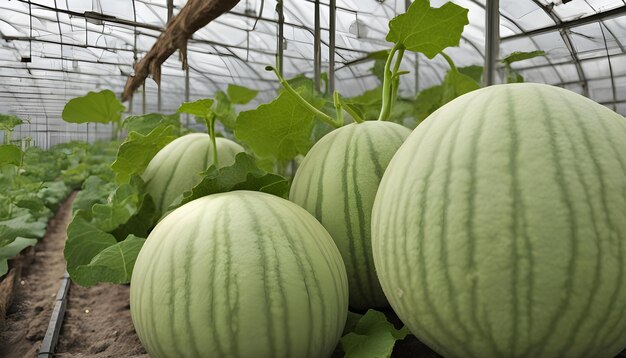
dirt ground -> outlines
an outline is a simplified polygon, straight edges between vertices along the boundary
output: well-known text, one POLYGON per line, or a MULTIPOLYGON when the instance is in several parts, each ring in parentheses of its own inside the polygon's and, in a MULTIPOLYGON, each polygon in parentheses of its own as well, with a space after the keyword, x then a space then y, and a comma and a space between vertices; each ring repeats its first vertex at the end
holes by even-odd
MULTIPOLYGON (((8 307, 6 319, 0 327, 0 357, 13 358, 36 357, 39 348, 48 326, 55 299, 65 267, 63 252, 67 226, 71 218, 71 204, 75 195, 71 195, 60 208, 55 216, 49 223, 46 235, 35 247, 33 260, 23 267, 14 296, 13 303, 8 307)), ((101 285, 87 289, 73 284, 70 287, 68 302, 63 326, 56 351, 58 357, 93 357, 97 358, 120 357, 147 357, 135 333, 130 315, 129 300, 129 287, 122 285, 101 285)))

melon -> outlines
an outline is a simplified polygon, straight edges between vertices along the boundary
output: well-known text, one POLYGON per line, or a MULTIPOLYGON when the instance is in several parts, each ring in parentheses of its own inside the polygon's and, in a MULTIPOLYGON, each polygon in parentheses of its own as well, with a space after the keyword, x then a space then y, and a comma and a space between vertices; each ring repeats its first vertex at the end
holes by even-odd
POLYGON ((396 151, 411 132, 408 128, 391 122, 367 121, 362 123, 354 123, 333 131, 325 136, 313 146, 302 162, 296 173, 290 190, 289 199, 304 208, 316 217, 330 233, 343 257, 347 269, 350 295, 350 307, 357 310, 386 307, 388 303, 377 279, 372 256, 370 228, 371 211, 378 186, 387 165, 396 151))
MULTIPOLYGON (((157 153, 149 163, 142 175, 142 179, 146 182, 146 190, 152 197, 159 213, 165 213, 170 205, 178 196, 191 189, 201 181, 200 173, 213 164, 213 149, 210 135, 203 133, 191 133, 178 138, 168 144, 157 153)), ((244 148, 235 142, 225 138, 216 138, 216 143, 218 155, 218 167, 233 165, 237 153, 244 152, 244 148)))
POLYGON ((329 357, 338 342, 347 318, 348 290, 346 273, 340 254, 328 233, 307 211, 284 199, 260 192, 236 191, 203 197, 177 208, 162 220, 149 235, 138 256, 133 270, 130 291, 130 302, 132 319, 139 338, 151 357, 329 357))
POLYGON ((440 108, 415 129, 390 162, 382 180, 373 208, 372 229, 374 262, 384 291, 396 313, 418 338, 445 357, 613 357, 626 346, 626 119, 605 107, 570 91, 546 85, 525 83, 490 86, 462 96, 440 108))

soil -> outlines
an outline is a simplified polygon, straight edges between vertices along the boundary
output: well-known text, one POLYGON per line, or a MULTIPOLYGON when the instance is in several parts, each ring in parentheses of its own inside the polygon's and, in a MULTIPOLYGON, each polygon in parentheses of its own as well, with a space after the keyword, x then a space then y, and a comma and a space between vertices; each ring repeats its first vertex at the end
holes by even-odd
MULTIPOLYGON (((55 216, 48 224, 46 235, 35 247, 28 260, 28 264, 23 265, 13 297, 12 304, 8 307, 6 318, 0 325, 0 357, 13 358, 36 357, 50 320, 54 303, 54 299, 60 286, 60 282, 65 270, 65 263, 63 252, 67 226, 71 218, 71 205, 75 195, 73 194, 62 205, 55 216)), ((141 345, 134 330, 130 314, 129 299, 129 286, 121 285, 99 285, 88 289, 72 284, 70 288, 65 316, 56 351, 56 357, 94 357, 98 358, 119 357, 148 357, 141 345)))

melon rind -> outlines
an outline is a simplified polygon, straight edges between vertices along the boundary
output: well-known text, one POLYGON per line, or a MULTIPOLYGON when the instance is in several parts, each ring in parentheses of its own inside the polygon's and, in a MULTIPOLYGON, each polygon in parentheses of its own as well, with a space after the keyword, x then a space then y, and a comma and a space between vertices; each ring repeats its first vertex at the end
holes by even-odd
POLYGON ((462 96, 440 108, 417 127, 389 164, 376 197, 372 220, 374 261, 383 289, 396 313, 418 338, 445 357, 615 357, 626 345, 626 119, 605 107, 575 93, 552 86, 526 83, 491 86, 462 96))
POLYGON ((130 291, 131 316, 139 338, 152 358, 188 357, 329 357, 337 345, 346 321, 348 302, 348 290, 346 273, 340 254, 328 233, 308 212, 287 200, 259 192, 236 191, 203 197, 188 203, 173 211, 158 224, 148 237, 137 258, 133 272, 130 291))
POLYGON ((370 228, 371 210, 378 186, 387 164, 411 131, 407 128, 395 123, 378 121, 366 121, 362 123, 353 123, 332 131, 315 144, 306 156, 296 172, 290 191, 290 200, 306 209, 320 221, 331 235, 338 247, 346 265, 350 290, 350 307, 357 310, 388 307, 388 303, 378 281, 372 257, 370 228))

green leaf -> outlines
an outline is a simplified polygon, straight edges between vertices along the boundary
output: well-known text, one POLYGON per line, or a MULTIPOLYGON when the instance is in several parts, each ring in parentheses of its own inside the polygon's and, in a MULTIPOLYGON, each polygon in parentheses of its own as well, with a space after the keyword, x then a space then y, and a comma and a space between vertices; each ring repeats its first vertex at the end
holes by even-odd
POLYGON ((215 100, 208 98, 202 99, 192 102, 185 102, 180 105, 178 111, 182 113, 186 113, 200 117, 205 118, 209 117, 213 112, 211 108, 215 100))
POLYGON ((443 90, 441 106, 456 98, 464 94, 480 88, 480 84, 470 77, 457 71, 453 69, 447 73, 443 83, 443 90))
POLYGON ((46 225, 45 221, 34 220, 31 214, 26 211, 24 214, 5 220, 0 220, 0 247, 6 246, 12 242, 18 237, 31 238, 40 238, 44 236, 46 225))
POLYGON ((21 164, 23 153, 20 148, 14 145, 9 144, 0 145, 0 165, 9 164, 18 166, 21 164))
POLYGON ((0 114, 0 131, 12 131, 15 127, 24 123, 24 121, 18 117, 14 115, 4 114, 0 114))
POLYGON ((457 68, 458 72, 470 77, 471 78, 476 82, 479 83, 482 81, 483 68, 482 66, 474 65, 470 65, 472 66, 461 67, 457 68))
POLYGON ((389 55, 390 50, 381 50, 379 51, 371 52, 366 55, 365 58, 369 59, 380 60, 386 61, 386 60, 389 55))
POLYGON ((86 179, 72 204, 72 211, 82 210, 86 212, 90 212, 94 204, 104 204, 109 194, 115 190, 115 184, 110 182, 106 182, 97 176, 91 176, 86 179))
POLYGON ((227 128, 234 130, 236 123, 236 114, 233 105, 230 100, 227 94, 222 91, 218 91, 215 96, 216 103, 214 107, 214 111, 218 120, 227 128))
POLYGON ((116 173, 116 181, 119 183, 129 183, 131 176, 142 173, 156 153, 172 141, 177 138, 177 130, 173 125, 162 124, 155 128, 146 136, 136 132, 130 132, 127 138, 120 147, 115 161, 111 166, 112 170, 116 173))
POLYGON ((380 312, 370 309, 359 321, 356 326, 354 332, 349 333, 341 338, 341 344, 347 358, 383 358, 390 357, 396 341, 404 339, 409 332, 406 326, 399 330, 395 329, 392 324, 388 322, 384 314, 380 312))
POLYGON ((185 192, 181 198, 170 208, 177 207, 196 199, 207 195, 238 190, 248 190, 266 192, 284 198, 288 195, 288 183, 286 179, 276 174, 269 173, 257 167, 254 157, 245 153, 238 153, 235 158, 235 163, 227 167, 223 167, 219 169, 214 166, 209 167, 206 171, 202 173, 203 179, 190 191, 185 192))
POLYGON ((396 17, 389 22, 390 29, 385 40, 401 45, 408 50, 425 54, 428 58, 432 59, 443 50, 450 46, 458 46, 464 26, 468 24, 468 10, 449 1, 439 8, 431 8, 429 0, 415 0, 410 6, 406 13, 396 17))
MULTIPOLYGON (((235 133, 235 137, 244 142, 260 157, 270 157, 282 161, 290 160, 299 154, 306 154, 312 145, 311 134, 313 126, 313 115, 288 92, 281 92, 275 100, 267 104, 263 104, 253 110, 242 112, 238 115, 235 133)), ((320 106, 320 102, 311 104, 320 106)))
POLYGON ((166 115, 158 113, 150 113, 144 115, 134 116, 130 116, 124 119, 123 126, 128 132, 134 131, 146 136, 157 127, 164 125, 170 125, 180 130, 180 113, 175 113, 170 115, 166 115))
POLYGON ((257 96, 258 91, 250 89, 249 88, 232 84, 229 84, 227 90, 228 96, 231 102, 237 104, 245 104, 249 102, 257 96))
POLYGON ((64 121, 72 123, 85 123, 89 122, 106 123, 115 122, 119 121, 125 108, 117 98, 113 92, 109 90, 105 90, 98 92, 90 92, 84 96, 71 99, 65 106, 62 113, 62 117, 64 121))
POLYGON ((8 272, 8 260, 18 255, 21 251, 30 246, 34 246, 38 241, 37 239, 30 239, 18 237, 11 243, 3 247, 0 247, 0 277, 1 277, 8 272))
POLYGON ((73 219, 69 225, 67 231, 67 239, 64 250, 64 254, 67 264, 67 270, 73 280, 78 266, 89 264, 94 257, 109 246, 115 245, 117 241, 114 236, 99 229, 95 226, 87 221, 85 217, 86 213, 79 210, 75 214, 73 219))
POLYGON ((506 65, 510 65, 512 63, 529 59, 541 56, 545 56, 545 52, 541 50, 536 50, 538 51, 524 52, 514 52, 505 57, 500 62, 506 65))
POLYGON ((74 281, 82 286, 89 287, 102 282, 108 282, 116 284, 130 283, 131 279, 133 268, 140 250, 146 239, 137 237, 133 235, 129 235, 125 240, 107 247, 92 258, 88 265, 81 265, 75 268, 72 278, 74 281))

